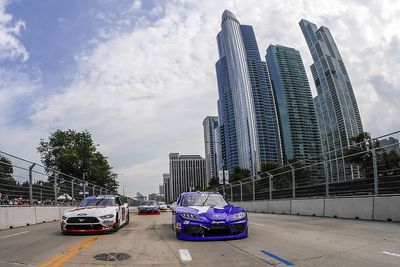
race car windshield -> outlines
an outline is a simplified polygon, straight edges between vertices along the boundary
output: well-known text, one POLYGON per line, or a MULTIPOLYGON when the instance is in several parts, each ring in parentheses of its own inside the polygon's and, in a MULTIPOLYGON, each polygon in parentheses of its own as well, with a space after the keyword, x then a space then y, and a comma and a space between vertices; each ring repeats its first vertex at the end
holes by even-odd
POLYGON ((116 206, 115 199, 105 198, 89 198, 91 199, 85 198, 80 204, 81 207, 92 206, 116 206))
POLYGON ((215 194, 198 194, 194 195, 187 195, 183 197, 181 204, 183 206, 224 206, 228 205, 228 204, 221 195, 215 194))
POLYGON ((156 202, 152 201, 145 201, 140 205, 145 206, 155 206, 156 204, 156 202))

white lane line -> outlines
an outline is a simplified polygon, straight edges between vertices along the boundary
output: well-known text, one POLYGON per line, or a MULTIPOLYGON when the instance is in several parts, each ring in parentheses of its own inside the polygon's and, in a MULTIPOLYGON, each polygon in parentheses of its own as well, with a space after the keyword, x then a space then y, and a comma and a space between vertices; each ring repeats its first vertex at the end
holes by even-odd
POLYGON ((265 225, 251 222, 249 222, 249 224, 253 224, 254 225, 264 227, 268 227, 265 225))
POLYGON ((26 231, 18 233, 5 236, 1 237, 0 238, 1 239, 7 238, 10 237, 19 235, 24 234, 29 232, 30 231, 26 231))
POLYGON ((400 254, 392 253, 393 252, 382 251, 383 254, 385 254, 393 256, 400 257, 400 254))
POLYGON ((188 249, 179 249, 180 259, 183 262, 188 262, 192 261, 192 258, 190 254, 188 249))

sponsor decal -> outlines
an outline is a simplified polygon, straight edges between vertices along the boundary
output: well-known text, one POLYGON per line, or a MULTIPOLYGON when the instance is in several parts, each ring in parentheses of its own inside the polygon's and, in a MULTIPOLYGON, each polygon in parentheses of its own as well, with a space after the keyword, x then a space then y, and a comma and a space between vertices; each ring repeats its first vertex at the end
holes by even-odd
POLYGON ((226 222, 222 221, 211 221, 212 224, 223 224, 226 222))

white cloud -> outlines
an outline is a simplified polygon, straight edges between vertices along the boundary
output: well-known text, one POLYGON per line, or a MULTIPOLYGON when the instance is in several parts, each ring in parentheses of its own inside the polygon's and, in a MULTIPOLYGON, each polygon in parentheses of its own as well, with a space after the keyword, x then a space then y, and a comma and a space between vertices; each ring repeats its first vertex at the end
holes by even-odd
POLYGON ((28 61, 29 55, 26 49, 20 42, 17 37, 20 35, 21 30, 25 29, 25 21, 19 20, 13 25, 12 20, 13 16, 5 11, 8 1, 2 0, 0 3, 0 60, 9 59, 13 60, 19 58, 23 61, 28 61))
MULTIPOLYGON (((146 13, 140 5, 133 2, 131 12, 141 10, 130 17, 129 12, 113 24, 110 15, 104 15, 107 27, 98 30, 100 37, 93 42, 92 49, 75 56, 79 67, 72 83, 64 88, 63 92, 39 99, 33 107, 35 111, 31 118, 35 135, 61 128, 88 129, 117 172, 125 174, 120 177, 121 184, 130 184, 129 191, 149 193, 157 190, 157 184, 161 183, 162 173, 168 171, 168 153, 173 152, 203 154, 202 120, 206 115, 216 115, 217 90, 214 65, 217 59, 216 35, 220 29, 221 14, 225 8, 235 12, 241 24, 253 24, 262 58, 269 44, 280 44, 300 49, 308 73, 311 59, 298 23, 303 18, 330 28, 348 69, 359 105, 365 129, 376 135, 399 129, 400 125, 394 117, 400 110, 394 101, 389 101, 392 94, 399 95, 399 35, 396 28, 400 23, 399 6, 388 1, 365 6, 356 2, 336 1, 313 2, 309 1, 159 1, 146 13)), ((34 140, 33 147, 38 141, 34 140)))

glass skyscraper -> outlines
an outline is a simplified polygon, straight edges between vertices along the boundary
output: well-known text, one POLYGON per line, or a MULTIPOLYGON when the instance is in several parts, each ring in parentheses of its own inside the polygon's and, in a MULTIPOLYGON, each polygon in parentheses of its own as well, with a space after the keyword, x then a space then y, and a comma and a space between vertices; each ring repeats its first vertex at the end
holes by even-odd
POLYGON ((280 138, 275 104, 266 64, 261 59, 252 26, 241 25, 232 12, 225 10, 222 16, 221 31, 217 36, 218 49, 220 58, 216 64, 216 69, 219 94, 219 109, 220 127, 222 146, 225 150, 224 159, 227 169, 231 171, 237 166, 251 170, 253 174, 260 170, 261 162, 272 161, 281 162, 280 138))
POLYGON ((322 145, 322 150, 329 163, 329 171, 331 182, 354 179, 357 174, 357 166, 347 165, 341 157, 343 156, 343 149, 348 148, 351 143, 351 138, 363 131, 360 115, 350 79, 338 49, 332 36, 328 28, 322 26, 318 29, 316 25, 303 19, 299 23, 300 26, 310 51, 314 62, 311 66, 311 70, 318 94, 314 99, 322 145))
POLYGON ((279 45, 270 45, 267 50, 266 59, 271 78, 277 106, 279 118, 284 159, 286 165, 290 159, 305 160, 310 159, 317 162, 321 152, 321 145, 316 114, 308 81, 304 66, 299 52, 295 49, 279 45))
POLYGON ((211 178, 214 177, 218 177, 217 169, 216 146, 215 134, 215 130, 218 126, 218 117, 214 116, 207 116, 203 121, 204 138, 205 148, 206 170, 206 184, 208 185, 211 178))

